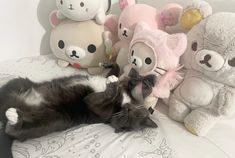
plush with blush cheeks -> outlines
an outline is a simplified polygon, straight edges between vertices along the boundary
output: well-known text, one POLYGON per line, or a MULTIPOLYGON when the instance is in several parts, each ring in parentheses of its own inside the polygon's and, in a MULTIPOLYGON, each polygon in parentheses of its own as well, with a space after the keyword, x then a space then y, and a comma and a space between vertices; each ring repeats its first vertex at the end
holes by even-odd
POLYGON ((143 21, 149 25, 152 29, 159 29, 164 30, 168 26, 172 26, 177 24, 180 14, 182 11, 182 7, 176 4, 169 4, 159 10, 151 6, 144 4, 137 4, 136 5, 135 0, 119 0, 120 7, 122 10, 120 16, 112 21, 116 27, 112 27, 115 29, 112 31, 118 34, 119 40, 114 46, 114 52, 115 52, 113 56, 116 57, 117 62, 121 68, 121 71, 124 67, 124 66, 128 64, 127 58, 128 50, 131 39, 132 39, 135 28, 138 22, 143 21))
POLYGON ((50 22, 53 27, 50 38, 50 45, 53 53, 58 59, 58 64, 63 67, 71 65, 77 68, 83 68, 87 69, 92 74, 99 74, 103 72, 103 68, 100 67, 100 63, 108 62, 108 57, 105 51, 112 46, 112 42, 109 34, 112 34, 102 25, 98 25, 92 20, 81 22, 72 21, 68 19, 61 20, 55 17, 56 11, 51 13, 50 22))
POLYGON ((56 0, 56 2, 58 10, 56 16, 57 14, 57 18, 62 19, 67 18, 71 20, 78 21, 84 21, 96 19, 97 24, 104 24, 105 22, 106 13, 108 13, 111 9, 112 4, 112 0, 67 0, 56 0))
MULTIPOLYGON (((171 35, 163 31, 156 29, 151 29, 145 22, 140 22, 136 27, 133 38, 130 44, 128 57, 129 65, 125 67, 125 72, 123 76, 128 76, 129 69, 133 68, 138 71, 140 75, 145 76, 150 74, 154 74, 157 79, 154 86, 151 97, 158 98, 168 98, 171 90, 181 77, 177 72, 180 67, 179 62, 180 57, 184 52, 187 46, 187 40, 186 35, 182 33, 176 34, 171 35)), ((145 105, 148 106, 155 106, 156 102, 151 102, 155 105, 145 105)))
POLYGON ((185 77, 170 97, 169 106, 169 114, 172 119, 184 123, 185 127, 192 133, 199 136, 204 136, 219 120, 235 114, 235 46, 235 13, 215 13, 195 25, 188 33, 188 46, 186 51, 182 58, 182 64, 185 65, 186 70, 185 77))

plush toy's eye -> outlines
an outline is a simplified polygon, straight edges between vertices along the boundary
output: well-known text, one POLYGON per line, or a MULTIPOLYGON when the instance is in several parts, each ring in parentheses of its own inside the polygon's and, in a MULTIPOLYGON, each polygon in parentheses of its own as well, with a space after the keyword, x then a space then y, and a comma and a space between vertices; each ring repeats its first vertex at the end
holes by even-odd
POLYGON ((97 52, 96 51, 96 46, 94 44, 90 44, 87 48, 88 52, 93 53, 97 52))
POLYGON ((61 49, 63 49, 65 46, 65 44, 63 40, 60 40, 58 43, 58 47, 61 49))
POLYGON ((122 28, 122 24, 120 22, 119 26, 120 30, 122 28))
POLYGON ((134 56, 134 50, 132 50, 131 56, 134 56))
POLYGON ((60 4, 63 5, 63 0, 60 0, 60 4))
POLYGON ((145 59, 145 63, 149 65, 152 63, 151 57, 150 59, 149 57, 145 59))
POLYGON ((198 47, 198 43, 197 42, 193 42, 192 46, 192 50, 195 51, 197 51, 198 47))
POLYGON ((80 5, 82 7, 84 7, 84 2, 81 2, 80 5))
POLYGON ((230 60, 229 59, 228 63, 230 66, 235 67, 235 58, 234 58, 230 60))

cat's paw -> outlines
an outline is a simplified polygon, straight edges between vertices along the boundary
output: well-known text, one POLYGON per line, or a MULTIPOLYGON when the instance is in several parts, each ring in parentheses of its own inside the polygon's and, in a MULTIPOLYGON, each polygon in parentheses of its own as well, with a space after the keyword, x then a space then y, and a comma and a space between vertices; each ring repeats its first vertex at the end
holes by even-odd
POLYGON ((109 76, 107 80, 107 84, 112 83, 118 82, 118 78, 116 76, 112 75, 113 76, 109 76))
POLYGON ((8 120, 8 122, 10 125, 14 125, 18 123, 19 120, 19 116, 17 112, 17 109, 13 108, 9 108, 6 112, 5 114, 8 120))

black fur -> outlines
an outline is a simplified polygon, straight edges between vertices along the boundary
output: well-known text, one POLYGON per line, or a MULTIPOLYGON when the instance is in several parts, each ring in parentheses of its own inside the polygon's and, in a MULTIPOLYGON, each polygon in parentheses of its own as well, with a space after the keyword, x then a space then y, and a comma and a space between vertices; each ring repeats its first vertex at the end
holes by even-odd
POLYGON ((55 79, 49 82, 35 83, 27 79, 19 78, 10 81, 0 89, 0 118, 4 124, 6 133, 11 136, 22 141, 31 138, 39 137, 55 131, 60 131, 84 123, 88 124, 99 123, 110 123, 111 126, 115 128, 117 133, 123 130, 133 130, 145 127, 158 127, 155 123, 149 121, 149 115, 148 111, 137 104, 129 103, 122 106, 123 93, 127 92, 126 83, 113 83, 107 84, 106 90, 103 92, 96 93, 92 87, 79 84, 72 86, 67 86, 74 80, 88 81, 90 76, 84 76, 78 75, 64 78, 55 79), (27 104, 25 99, 32 91, 36 91, 43 96, 44 100, 43 102, 36 106, 27 104), (19 116, 17 124, 13 125, 8 124, 8 120, 5 115, 6 111, 10 108, 16 108, 19 116), (24 97, 19 96, 23 94, 24 97))

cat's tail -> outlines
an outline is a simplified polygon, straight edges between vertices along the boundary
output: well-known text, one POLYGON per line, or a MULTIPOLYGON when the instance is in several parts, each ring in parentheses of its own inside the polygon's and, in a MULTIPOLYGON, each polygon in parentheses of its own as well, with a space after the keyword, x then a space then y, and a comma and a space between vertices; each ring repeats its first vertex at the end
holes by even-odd
POLYGON ((100 66, 105 68, 106 69, 111 69, 108 73, 106 77, 108 77, 114 75, 117 77, 119 77, 120 73, 120 68, 118 64, 114 62, 112 63, 100 63, 100 66))

